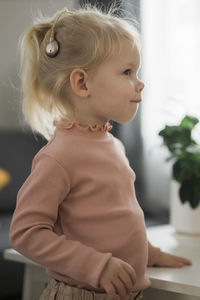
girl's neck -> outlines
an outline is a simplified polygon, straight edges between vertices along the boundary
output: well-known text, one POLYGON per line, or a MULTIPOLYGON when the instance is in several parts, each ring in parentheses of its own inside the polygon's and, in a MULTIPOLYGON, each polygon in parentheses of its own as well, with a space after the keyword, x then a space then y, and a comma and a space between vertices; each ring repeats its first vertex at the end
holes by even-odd
POLYGON ((72 117, 69 117, 65 120, 64 121, 69 124, 75 122, 81 126, 83 127, 87 127, 88 125, 92 125, 90 126, 95 127, 97 125, 98 125, 102 126, 106 124, 109 120, 104 120, 106 121, 101 120, 97 120, 90 118, 84 119, 72 117))

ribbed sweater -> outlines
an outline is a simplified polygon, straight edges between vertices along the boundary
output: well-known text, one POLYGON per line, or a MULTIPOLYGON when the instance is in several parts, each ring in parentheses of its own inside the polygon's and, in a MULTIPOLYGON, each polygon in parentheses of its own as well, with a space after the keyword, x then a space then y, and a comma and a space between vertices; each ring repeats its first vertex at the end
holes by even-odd
POLYGON ((34 157, 30 174, 18 193, 16 207, 12 220, 10 230, 10 240, 14 248, 23 255, 45 267, 47 272, 51 277, 77 287, 99 291, 103 291, 99 284, 100 277, 106 265, 112 256, 117 257, 128 263, 135 269, 137 278, 133 291, 139 291, 149 286, 150 282, 145 273, 147 266, 152 266, 155 262, 160 250, 149 243, 147 239, 143 212, 137 201, 134 187, 135 175, 126 156, 124 147, 120 140, 115 137, 109 132, 111 128, 109 124, 94 128, 89 125, 85 127, 80 126, 75 122, 68 125, 57 124, 54 136, 34 157))

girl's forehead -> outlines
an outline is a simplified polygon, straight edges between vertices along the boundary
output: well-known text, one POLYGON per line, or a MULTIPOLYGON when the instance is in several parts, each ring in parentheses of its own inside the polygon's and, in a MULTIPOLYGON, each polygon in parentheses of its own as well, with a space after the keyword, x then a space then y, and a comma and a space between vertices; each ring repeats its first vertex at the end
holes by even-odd
POLYGON ((135 63, 140 63, 140 54, 138 48, 136 44, 129 41, 127 43, 127 41, 123 43, 120 46, 115 48, 112 55, 109 60, 114 63, 132 63, 137 64, 135 63))
POLYGON ((129 41, 127 42, 121 43, 120 47, 117 45, 114 49, 111 55, 105 60, 98 65, 97 69, 93 70, 95 71, 90 73, 92 78, 95 74, 102 74, 107 70, 118 70, 125 67, 130 65, 134 66, 137 70, 140 66, 140 54, 137 45, 132 43, 129 41))

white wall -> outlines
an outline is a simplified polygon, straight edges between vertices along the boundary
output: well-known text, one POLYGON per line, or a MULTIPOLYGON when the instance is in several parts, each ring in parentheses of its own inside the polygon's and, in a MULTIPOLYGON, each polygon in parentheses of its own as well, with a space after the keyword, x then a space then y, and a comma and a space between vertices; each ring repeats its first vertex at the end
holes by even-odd
POLYGON ((59 9, 66 7, 69 9, 74 9, 79 7, 78 0, 6 0, 0 0, 0 129, 11 129, 20 127, 22 116, 21 117, 20 101, 19 86, 20 82, 18 76, 19 63, 18 40, 23 31, 31 25, 34 17, 41 11, 44 15, 51 16, 59 9))

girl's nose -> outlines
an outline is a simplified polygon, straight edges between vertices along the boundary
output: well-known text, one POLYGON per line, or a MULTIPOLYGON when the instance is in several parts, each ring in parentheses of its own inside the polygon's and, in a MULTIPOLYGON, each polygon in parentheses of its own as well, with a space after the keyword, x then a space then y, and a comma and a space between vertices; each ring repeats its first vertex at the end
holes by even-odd
POLYGON ((139 80, 138 83, 137 88, 137 92, 142 92, 142 91, 144 88, 144 83, 143 82, 139 80))

